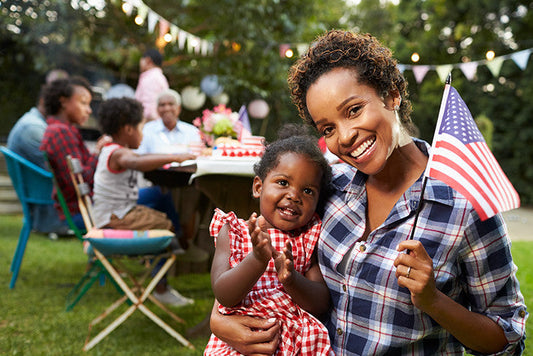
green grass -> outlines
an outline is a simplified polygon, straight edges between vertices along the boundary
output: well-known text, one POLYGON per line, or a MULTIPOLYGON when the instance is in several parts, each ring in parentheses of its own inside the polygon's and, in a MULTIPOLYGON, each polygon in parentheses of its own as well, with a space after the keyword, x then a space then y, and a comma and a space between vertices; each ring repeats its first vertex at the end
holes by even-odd
MULTIPOLYGON (((22 221, 22 216, 0 216, 0 355, 83 355, 82 349, 88 332, 89 322, 98 315, 119 296, 115 288, 108 282, 102 287, 96 282, 71 312, 65 311, 66 295, 83 274, 86 266, 87 258, 83 253, 80 241, 75 238, 63 238, 53 241, 41 234, 31 234, 15 289, 9 289, 11 274, 9 270, 11 261, 16 245, 22 221)), ((133 315, 86 354, 93 355, 201 355, 208 340, 208 335, 189 339, 197 349, 193 351, 183 346, 139 311, 135 311, 133 315)), ((188 330, 202 321, 208 314, 211 309, 213 300, 208 273, 169 276, 169 283, 184 295, 195 299, 195 305, 170 309, 186 321, 185 325, 177 323, 151 302, 145 302, 149 308, 181 334, 185 336, 188 330)), ((93 336, 128 307, 124 304, 120 309, 94 328, 91 334, 93 336)))
MULTIPOLYGON (((0 355, 81 355, 90 321, 118 297, 116 291, 109 282, 104 286, 94 285, 72 311, 65 312, 66 295, 82 275, 86 265, 86 258, 82 251, 80 242, 75 238, 62 238, 54 242, 39 234, 31 234, 16 287, 11 291, 8 286, 11 276, 9 272, 10 264, 17 242, 22 220, 20 216, 0 216, 0 355)), ((184 347, 137 310, 130 318, 86 354, 93 355, 201 355, 208 339, 207 335, 189 339, 197 349, 192 351, 184 347)), ((170 283, 186 296, 195 298, 195 305, 172 309, 186 321, 186 325, 177 324, 150 302, 146 304, 164 320, 175 327, 182 335, 186 335, 187 330, 201 322, 210 311, 213 299, 208 273, 179 275, 168 279, 170 283)), ((533 297, 533 242, 515 241, 512 248, 522 292, 527 304, 533 297)), ((533 334, 533 319, 529 319, 526 325, 527 336, 533 334)), ((533 355, 533 348, 529 347, 527 341, 524 355, 533 355)), ((104 326, 113 319, 104 320, 104 326)))

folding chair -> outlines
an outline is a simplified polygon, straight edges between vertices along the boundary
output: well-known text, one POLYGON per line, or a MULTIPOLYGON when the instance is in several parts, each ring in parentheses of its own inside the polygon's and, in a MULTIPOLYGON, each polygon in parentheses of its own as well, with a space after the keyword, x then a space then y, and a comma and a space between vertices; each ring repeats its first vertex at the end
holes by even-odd
POLYGON ((176 261, 176 255, 166 250, 173 235, 170 231, 150 230, 143 232, 128 230, 95 229, 92 218, 92 203, 89 190, 81 174, 81 165, 79 161, 67 155, 67 160, 72 181, 75 187, 81 212, 87 229, 85 238, 90 244, 88 252, 94 254, 121 289, 124 295, 112 304, 89 324, 89 332, 83 350, 88 351, 108 335, 137 310, 141 312, 186 347, 194 349, 193 345, 185 338, 149 309, 144 303, 148 299, 158 306, 177 322, 184 323, 183 319, 178 317, 151 295, 156 285, 176 261), (129 302, 131 306, 93 338, 90 339, 91 329, 125 302, 129 302), (123 260, 128 258, 141 259, 147 263, 147 267, 141 276, 137 276, 131 271, 123 260), (146 281, 161 258, 167 258, 165 263, 150 281, 146 281), (126 275, 130 283, 129 284, 122 278, 121 273, 126 275), (121 272, 117 272, 119 267, 121 272))
POLYGON ((0 150, 5 157, 9 176, 15 189, 18 198, 22 206, 23 214, 23 225, 19 235, 19 239, 17 245, 12 261, 10 269, 13 274, 9 286, 12 290, 16 283, 30 233, 33 228, 33 221, 30 210, 30 204, 37 205, 53 205, 54 201, 52 198, 52 174, 31 162, 4 146, 0 146, 0 150))
MULTIPOLYGON (((110 276, 99 260, 93 258, 88 265, 88 269, 68 294, 66 298, 66 311, 71 311, 97 280, 100 285, 104 285, 106 278, 111 281, 117 290, 122 294, 122 291, 118 285, 110 276)), ((59 204, 65 217, 68 227, 73 231, 75 236, 84 244, 86 244, 84 237, 83 237, 87 230, 78 228, 74 222, 60 186, 57 181, 46 152, 43 152, 44 157, 50 169, 52 180, 56 193, 56 197, 59 204)))

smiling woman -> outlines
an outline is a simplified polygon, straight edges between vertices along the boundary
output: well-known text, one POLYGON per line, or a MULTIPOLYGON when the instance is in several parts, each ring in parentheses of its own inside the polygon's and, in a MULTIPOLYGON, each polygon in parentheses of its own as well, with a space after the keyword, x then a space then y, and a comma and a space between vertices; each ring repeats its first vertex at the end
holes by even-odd
MULTIPOLYGON (((320 36, 292 67, 289 76, 291 94, 301 116, 324 136, 328 149, 346 163, 335 165, 331 193, 325 204, 322 229, 317 247, 319 265, 329 289, 332 301, 326 320, 333 349, 337 354, 402 354, 432 355, 441 353, 460 354, 466 352, 520 354, 524 349, 526 309, 517 279, 504 220, 500 213, 483 222, 465 197, 440 181, 428 179, 422 202, 420 195, 429 146, 423 141, 410 138, 404 127, 409 124, 410 105, 407 95, 407 85, 390 50, 371 35, 334 30, 320 36), (415 219, 418 221, 414 236, 410 238, 415 219)), ((212 331, 243 353, 273 353, 279 335, 274 321, 222 316, 214 310, 211 320, 212 331)))

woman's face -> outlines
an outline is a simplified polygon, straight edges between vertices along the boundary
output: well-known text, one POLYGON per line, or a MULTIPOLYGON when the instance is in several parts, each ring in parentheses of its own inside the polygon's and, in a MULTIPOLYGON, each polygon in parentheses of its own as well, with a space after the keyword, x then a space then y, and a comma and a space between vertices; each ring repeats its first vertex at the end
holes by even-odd
POLYGON ((181 107, 176 102, 175 98, 171 95, 164 95, 158 100, 158 104, 157 108, 158 114, 161 117, 164 124, 170 131, 175 127, 178 120, 178 117, 181 111, 181 107))
POLYGON ((60 99, 62 103, 62 114, 66 117, 69 122, 78 124, 83 125, 89 118, 92 111, 90 105, 92 98, 91 94, 89 90, 82 86, 75 85, 74 88, 73 93, 71 97, 61 97, 60 99))
POLYGON ((355 71, 345 68, 335 68, 319 77, 309 88, 306 96, 307 108, 320 134, 324 135, 327 148, 342 160, 350 164, 368 175, 376 174, 382 170, 388 158, 397 146, 400 129, 400 124, 395 115, 394 106, 399 103, 399 97, 388 96, 383 99, 372 87, 358 83, 355 71))
POLYGON ((272 226, 284 231, 289 231, 300 228, 308 223, 314 215, 319 198, 321 178, 323 173, 318 165, 304 155, 288 152, 279 157, 279 164, 269 172, 263 181, 256 175, 253 185, 253 196, 260 199, 260 211, 268 223, 272 226))

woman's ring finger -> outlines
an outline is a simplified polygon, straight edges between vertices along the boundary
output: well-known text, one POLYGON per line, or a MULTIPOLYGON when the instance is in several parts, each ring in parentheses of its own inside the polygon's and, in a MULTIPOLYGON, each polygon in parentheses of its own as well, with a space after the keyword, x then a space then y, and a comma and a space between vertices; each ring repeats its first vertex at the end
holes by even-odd
POLYGON ((410 273, 412 268, 413 267, 409 266, 406 273, 405 277, 408 278, 410 277, 410 273))

